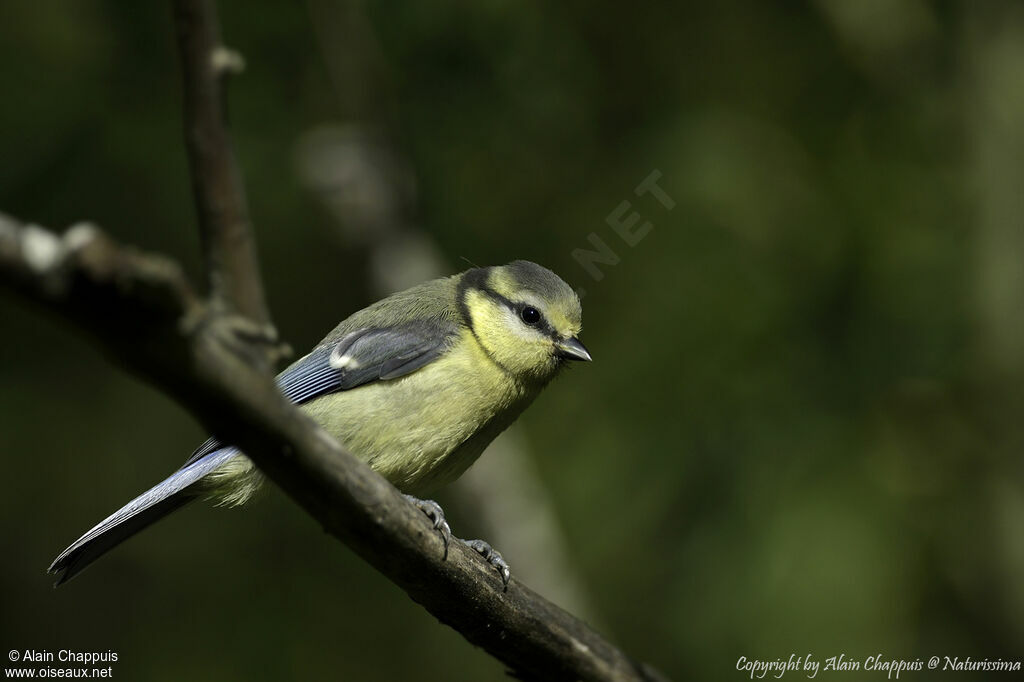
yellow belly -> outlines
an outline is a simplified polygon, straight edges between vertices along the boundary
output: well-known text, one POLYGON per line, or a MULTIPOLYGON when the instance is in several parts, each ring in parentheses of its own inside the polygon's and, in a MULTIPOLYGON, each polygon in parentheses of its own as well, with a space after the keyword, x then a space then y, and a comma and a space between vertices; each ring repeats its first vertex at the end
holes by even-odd
POLYGON ((526 389, 490 361, 471 338, 465 338, 440 360, 402 378, 370 384, 325 396, 302 407, 352 452, 404 492, 416 495, 425 494, 457 478, 481 454, 488 444, 522 412, 539 390, 526 389))

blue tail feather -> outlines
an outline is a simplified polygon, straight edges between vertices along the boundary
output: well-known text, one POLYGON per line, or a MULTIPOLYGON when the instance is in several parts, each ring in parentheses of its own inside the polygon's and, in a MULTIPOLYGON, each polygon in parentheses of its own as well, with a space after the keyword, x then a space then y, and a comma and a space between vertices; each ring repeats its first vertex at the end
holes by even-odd
POLYGON ((94 527, 73 543, 58 556, 49 567, 48 572, 57 575, 56 586, 68 581, 101 556, 135 534, 191 501, 201 494, 196 484, 204 477, 240 453, 236 448, 226 447, 209 453, 183 467, 163 481, 137 497, 94 527))

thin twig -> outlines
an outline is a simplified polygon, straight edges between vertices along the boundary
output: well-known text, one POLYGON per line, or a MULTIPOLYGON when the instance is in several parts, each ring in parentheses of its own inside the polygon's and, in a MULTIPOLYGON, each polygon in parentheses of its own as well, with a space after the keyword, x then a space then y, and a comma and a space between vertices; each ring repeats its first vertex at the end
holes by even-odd
POLYGON ((224 118, 225 104, 221 85, 226 75, 241 68, 242 58, 222 45, 216 13, 212 0, 173 0, 174 16, 183 76, 184 125, 193 189, 212 300, 214 304, 241 315, 260 325, 270 326, 270 318, 259 273, 256 244, 253 237, 244 189, 224 118))

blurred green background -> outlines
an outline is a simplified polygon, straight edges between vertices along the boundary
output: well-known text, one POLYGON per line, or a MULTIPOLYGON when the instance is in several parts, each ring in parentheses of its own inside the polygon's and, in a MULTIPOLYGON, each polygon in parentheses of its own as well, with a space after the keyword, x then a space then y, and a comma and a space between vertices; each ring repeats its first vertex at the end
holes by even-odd
MULTIPOLYGON (((577 604, 613 641, 677 679, 738 679, 737 658, 967 656, 1021 660, 1024 655, 1024 10, 1020 3, 904 0, 684 3, 310 2, 220 4, 225 39, 245 55, 248 70, 231 84, 229 113, 252 208, 271 307, 280 331, 298 350, 308 347, 342 318, 430 259, 446 272, 529 257, 586 290, 584 339, 597 361, 558 380, 523 417, 515 434, 575 592, 546 591, 552 601, 577 604), (606 222, 623 201, 654 228, 632 248, 606 222), (596 282, 573 256, 594 234, 619 260, 596 282), (656 169, 675 208, 633 190, 656 169)), ((4 491, 0 499, 0 646, 119 652, 114 677, 128 680, 505 679, 502 667, 433 619, 273 489, 244 511, 191 507, 131 541, 57 592, 43 569, 77 535, 179 465, 205 434, 179 406, 113 366, 69 328, 6 295, 0 297, 0 404, 4 491)), ((57 0, 0 4, 0 211, 59 230, 87 218, 127 243, 176 256, 199 282, 201 269, 180 126, 179 86, 170 10, 164 3, 57 0)), ((443 494, 456 534, 473 537, 474 516, 443 494)), ((535 562, 496 543, 525 583, 535 562)))

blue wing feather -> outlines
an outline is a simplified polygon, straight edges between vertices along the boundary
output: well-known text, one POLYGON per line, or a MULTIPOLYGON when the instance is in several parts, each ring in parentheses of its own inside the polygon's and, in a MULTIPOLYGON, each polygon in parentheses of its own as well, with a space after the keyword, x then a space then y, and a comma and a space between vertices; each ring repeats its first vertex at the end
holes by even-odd
MULTIPOLYGON (((339 340, 319 346, 284 370, 277 378, 278 387, 286 398, 298 405, 318 397, 341 390, 350 390, 374 381, 390 381, 415 372, 443 355, 449 348, 457 333, 457 325, 447 321, 417 321, 391 327, 364 328, 351 332, 339 340), (347 362, 340 364, 341 358, 347 358, 347 362)), ((217 438, 210 438, 191 455, 184 467, 225 446, 217 438)))

